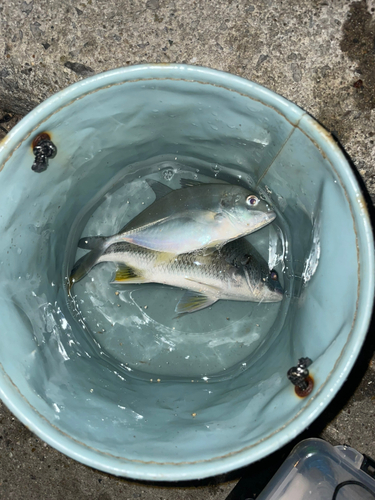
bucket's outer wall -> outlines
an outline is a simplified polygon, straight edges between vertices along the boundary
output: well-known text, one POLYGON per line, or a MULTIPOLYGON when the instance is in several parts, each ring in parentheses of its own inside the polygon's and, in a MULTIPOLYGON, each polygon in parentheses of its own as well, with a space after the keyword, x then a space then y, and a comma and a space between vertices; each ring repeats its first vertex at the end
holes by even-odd
POLYGON ((300 109, 264 88, 231 75, 201 68, 155 65, 116 70, 80 82, 44 102, 18 124, 0 145, 1 184, 0 259, 2 270, 0 315, 1 319, 0 352, 1 371, 0 394, 6 405, 32 430, 57 449, 95 468, 134 478, 164 480, 201 478, 230 470, 259 459, 293 438, 323 410, 345 380, 362 344, 367 329, 373 301, 373 245, 371 228, 362 195, 346 160, 330 136, 300 109), (127 164, 164 153, 189 155, 193 149, 197 157, 241 169, 251 174, 253 183, 266 191, 289 223, 296 276, 302 277, 309 252, 319 244, 319 264, 309 283, 295 278, 291 308, 281 334, 262 345, 255 363, 239 377, 211 384, 168 382, 155 386, 146 382, 120 378, 98 354, 89 338, 80 335, 80 346, 71 343, 76 334, 68 329, 64 339, 55 336, 54 325, 70 313, 54 305, 64 303, 63 279, 65 247, 73 219, 103 185, 127 164), (284 374, 300 356, 311 356, 315 389, 310 398, 299 401, 284 374), (38 175, 31 171, 32 160, 31 141, 37 132, 50 131, 59 153, 45 173, 38 175), (34 326, 27 309, 36 310, 48 320, 44 332, 34 326), (39 269, 40 282, 26 283, 30 267, 39 269), (16 268, 22 285, 16 284, 16 268))

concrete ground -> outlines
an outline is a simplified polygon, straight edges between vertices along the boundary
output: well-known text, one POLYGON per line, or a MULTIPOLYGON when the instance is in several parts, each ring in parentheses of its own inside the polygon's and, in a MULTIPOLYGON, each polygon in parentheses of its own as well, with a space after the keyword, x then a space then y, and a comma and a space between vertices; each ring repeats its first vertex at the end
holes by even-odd
MULTIPOLYGON (((371 1, 333 0, 180 0, 85 0, 81 2, 48 0, 0 0, 0 138, 25 114, 48 96, 86 76, 116 67, 147 62, 183 62, 225 70, 260 83, 296 103, 310 113, 332 132, 348 154, 364 182, 373 201, 375 197, 374 137, 375 107, 375 3, 371 1)), ((234 489, 240 477, 249 476, 248 497, 255 498, 262 485, 282 461, 290 446, 252 467, 207 481, 180 485, 152 485, 118 479, 76 463, 43 443, 11 415, 0 402, 0 499, 48 499, 55 500, 84 499, 105 500, 118 499, 189 499, 242 500, 247 497, 234 489)), ((302 437, 321 436, 333 444, 346 443, 375 458, 375 367, 373 329, 370 328, 368 340, 348 381, 327 410, 302 437)))

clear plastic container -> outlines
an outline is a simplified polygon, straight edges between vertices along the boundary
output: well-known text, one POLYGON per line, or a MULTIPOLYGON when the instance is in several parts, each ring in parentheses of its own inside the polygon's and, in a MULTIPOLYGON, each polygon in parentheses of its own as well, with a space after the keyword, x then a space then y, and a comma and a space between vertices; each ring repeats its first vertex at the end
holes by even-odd
POLYGON ((345 446, 333 446, 323 440, 314 438, 305 440, 296 446, 264 490, 258 497, 258 500, 375 500, 375 463, 351 447, 345 446))

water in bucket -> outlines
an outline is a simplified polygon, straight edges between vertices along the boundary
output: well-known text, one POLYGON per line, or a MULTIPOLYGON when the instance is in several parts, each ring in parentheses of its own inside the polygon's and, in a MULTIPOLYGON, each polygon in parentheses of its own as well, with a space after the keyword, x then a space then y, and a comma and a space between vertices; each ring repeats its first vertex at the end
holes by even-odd
MULTIPOLYGON (((292 261, 288 251, 287 232, 283 218, 279 215, 274 223, 247 237, 269 263, 269 268, 277 270, 286 292, 283 302, 265 303, 231 301, 219 301, 209 308, 178 318, 174 308, 183 295, 184 290, 157 284, 137 284, 115 287, 110 284, 116 265, 112 263, 103 263, 94 268, 83 280, 75 284, 73 290, 74 300, 72 306, 76 319, 90 334, 98 345, 115 360, 120 371, 124 369, 136 376, 156 378, 169 377, 180 377, 206 379, 211 376, 227 376, 226 371, 232 367, 231 373, 246 369, 252 354, 262 343, 267 336, 274 335, 282 328, 289 301, 292 278, 292 261)), ((253 182, 249 174, 244 178, 243 173, 214 164, 209 164, 189 158, 173 157, 153 159, 126 167, 114 182, 107 186, 108 191, 93 201, 88 208, 99 203, 86 224, 81 236, 113 234, 154 201, 155 195, 145 179, 153 179, 166 184, 173 189, 180 189, 180 179, 194 179, 205 183, 223 180, 232 184, 239 184, 250 188, 253 182)), ((86 253, 79 248, 75 260, 86 253)))

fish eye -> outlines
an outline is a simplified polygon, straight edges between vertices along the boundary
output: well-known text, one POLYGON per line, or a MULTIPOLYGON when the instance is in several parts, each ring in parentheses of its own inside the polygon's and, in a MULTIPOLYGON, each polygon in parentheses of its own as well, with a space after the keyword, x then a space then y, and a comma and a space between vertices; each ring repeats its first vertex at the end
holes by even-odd
POLYGON ((278 279, 278 275, 276 271, 275 270, 271 270, 273 271, 270 271, 270 278, 275 281, 279 280, 278 279))
POLYGON ((250 206, 256 206, 258 204, 260 200, 254 195, 249 195, 246 199, 246 204, 250 206))

